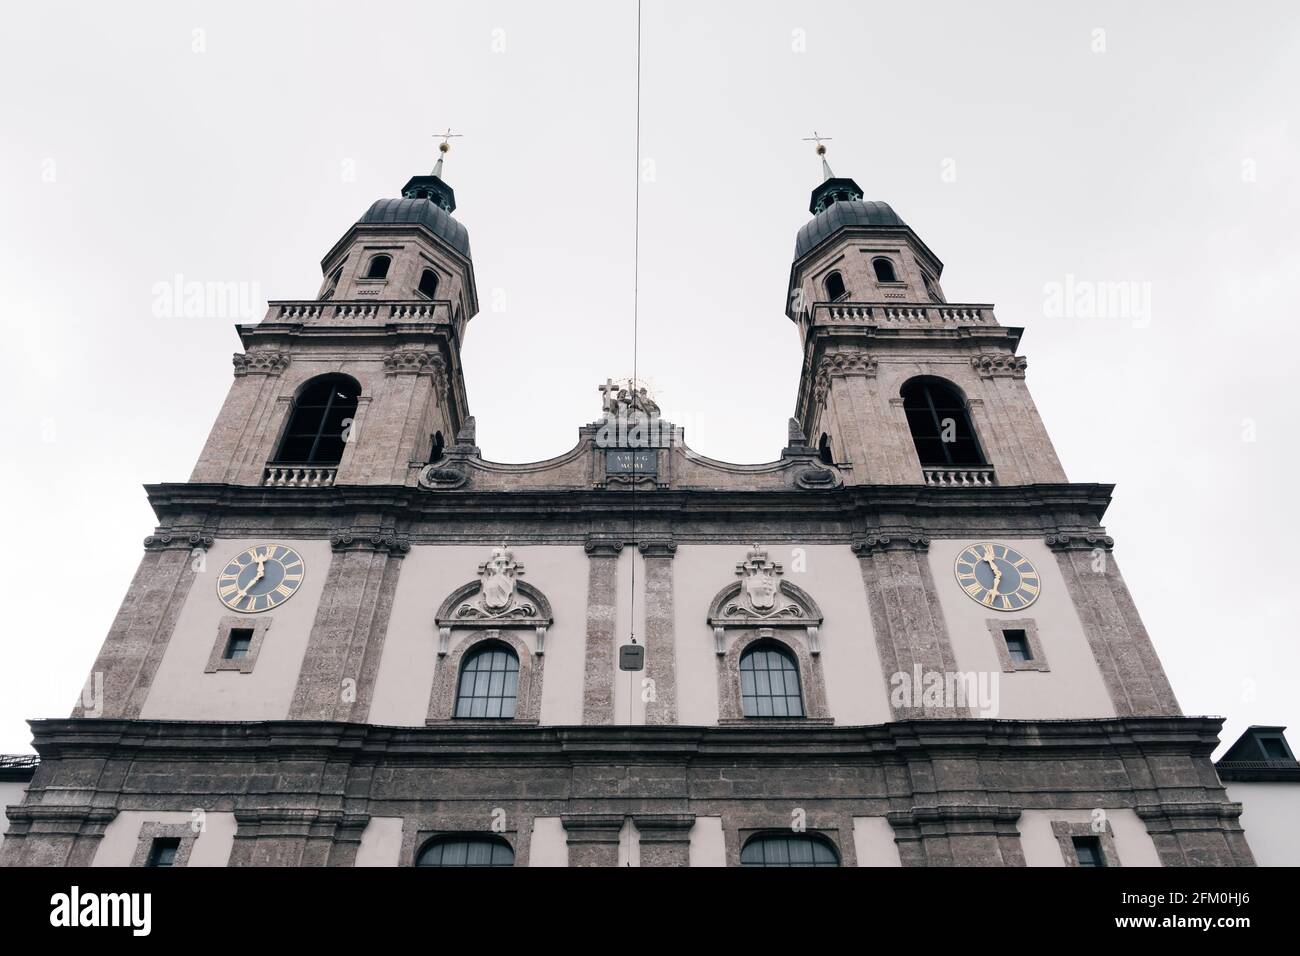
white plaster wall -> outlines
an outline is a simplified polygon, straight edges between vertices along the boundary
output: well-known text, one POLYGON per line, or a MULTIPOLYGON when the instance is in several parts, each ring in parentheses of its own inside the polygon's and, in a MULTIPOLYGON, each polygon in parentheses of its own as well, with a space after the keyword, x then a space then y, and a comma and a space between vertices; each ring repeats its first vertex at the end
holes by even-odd
POLYGON ((142 709, 141 719, 238 720, 286 719, 332 556, 327 540, 297 540, 281 538, 251 539, 218 539, 206 556, 206 569, 196 575, 142 709), (272 611, 250 615, 237 615, 220 602, 216 593, 216 579, 229 560, 251 546, 276 543, 294 548, 302 557, 307 571, 302 584, 294 596, 272 611), (245 674, 234 671, 204 672, 218 633, 219 619, 230 616, 272 620, 251 673, 245 674))
MULTIPOLYGON (((801 545, 802 559, 789 544, 767 546, 769 558, 783 565, 784 578, 810 594, 826 616, 820 632, 821 664, 830 716, 840 725, 866 725, 887 722, 890 717, 887 692, 876 646, 859 560, 847 545, 801 545)), ((719 590, 736 581, 735 564, 744 560, 752 545, 680 545, 674 560, 678 706, 679 722, 693 726, 718 723, 718 661, 711 627, 707 623, 708 607, 719 590)), ((807 675, 800 675, 806 689, 807 675)))
POLYGON ((1113 717, 1116 713, 1059 569, 1056 557, 1040 539, 993 538, 931 541, 929 553, 931 569, 959 671, 998 673, 998 712, 989 716, 1005 719, 1040 719, 1113 717), (1024 554, 1039 571, 1042 588, 1038 600, 1026 610, 1003 612, 986 608, 966 595, 955 580, 954 565, 959 552, 977 540, 1009 545, 1024 554), (1004 673, 986 621, 990 619, 1019 619, 1034 618, 1050 670, 1004 673))
POLYGON ((533 822, 533 828, 530 838, 529 867, 568 867, 568 850, 566 834, 560 817, 536 817, 533 822))
POLYGON ((901 867, 901 860, 893 829, 885 817, 854 817, 853 822, 853 840, 859 867, 901 867))
POLYGON ((708 817, 697 817, 690 832, 689 863, 690 867, 726 867, 725 838, 720 815, 708 817))
MULTIPOLYGON (((436 668, 444 663, 437 658, 437 630, 434 621, 438 608, 450 592, 477 578, 477 566, 490 556, 493 545, 469 546, 415 546, 403 560, 379 668, 369 718, 370 723, 403 726, 424 726, 436 668)), ((556 619, 547 634, 540 720, 544 724, 580 724, 582 716, 588 569, 588 559, 582 546, 510 546, 517 560, 525 566, 524 580, 541 591, 550 601, 556 619)), ((535 651, 535 635, 532 628, 511 632, 535 651)), ((454 629, 451 644, 453 648, 469 632, 454 629)))
POLYGON ((4 837, 9 825, 9 820, 4 811, 7 807, 19 805, 24 798, 27 787, 27 783, 23 781, 0 781, 0 845, 2 845, 4 837))
MULTIPOLYGON (((138 811, 126 810, 120 812, 106 828, 91 865, 97 867, 130 866, 135 855, 142 826, 145 822, 167 824, 190 823, 193 818, 191 811, 138 811)), ((197 835, 187 866, 223 867, 228 865, 237 826, 233 812, 210 812, 205 813, 203 830, 197 835)))
MULTIPOLYGON (((1093 810, 1085 809, 1064 810, 1023 810, 1018 821, 1022 849, 1028 866, 1066 867, 1059 843, 1052 832, 1051 823, 1055 820, 1070 822, 1091 822, 1093 810)), ((1157 851, 1145 825, 1133 810, 1125 808, 1105 809, 1105 815, 1111 826, 1116 851, 1123 867, 1157 867, 1161 865, 1157 851)))
POLYGON ((399 865, 402 837, 403 818, 398 817, 372 817, 363 830, 354 865, 358 867, 389 867, 399 865))
POLYGON ((1262 866, 1300 866, 1300 788, 1300 784, 1280 782, 1234 782, 1226 786, 1229 799, 1243 804, 1243 812, 1240 820, 1257 863, 1262 866))

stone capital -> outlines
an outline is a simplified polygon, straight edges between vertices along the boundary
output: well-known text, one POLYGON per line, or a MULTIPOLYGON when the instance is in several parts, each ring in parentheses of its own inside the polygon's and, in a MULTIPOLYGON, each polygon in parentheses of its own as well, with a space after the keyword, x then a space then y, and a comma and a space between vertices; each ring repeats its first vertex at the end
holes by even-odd
POLYGON ((928 551, 931 538, 918 532, 896 533, 870 535, 851 544, 851 550, 861 558, 867 557, 876 551, 901 550, 928 551))
POLYGON ((644 557, 665 557, 672 558, 677 550, 677 543, 670 538, 653 538, 638 542, 638 548, 644 557))
POLYGON ((1046 535, 1045 542, 1052 551, 1079 550, 1092 551, 1098 549, 1109 551, 1113 549, 1114 539, 1107 535, 1098 533, 1064 533, 1059 532, 1046 535))
POLYGON ((143 542, 145 549, 151 551, 208 549, 214 544, 214 535, 205 532, 195 531, 169 531, 158 531, 146 537, 143 542))
POLYGON ((624 542, 620 539, 601 537, 588 537, 584 544, 584 550, 590 557, 615 557, 623 550, 624 542))
POLYGON ((232 357, 235 377, 241 377, 251 374, 279 375, 290 363, 290 353, 273 349, 261 349, 243 353, 235 353, 232 357))
POLYGON ((410 551, 410 535, 396 533, 391 531, 370 531, 347 529, 338 529, 330 533, 331 548, 335 551, 360 550, 369 550, 379 552, 387 552, 399 558, 410 551))
POLYGON ((1007 377, 1024 378, 1027 360, 1024 356, 1018 356, 1002 353, 984 353, 971 358, 970 362, 972 366, 982 378, 1007 377))

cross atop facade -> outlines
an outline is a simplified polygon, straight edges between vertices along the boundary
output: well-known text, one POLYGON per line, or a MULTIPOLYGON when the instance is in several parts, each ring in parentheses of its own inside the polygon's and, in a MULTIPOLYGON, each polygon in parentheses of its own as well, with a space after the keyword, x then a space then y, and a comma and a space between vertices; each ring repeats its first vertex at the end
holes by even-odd
POLYGON ((602 393, 602 409, 608 411, 612 408, 614 399, 621 387, 616 385, 612 379, 608 379, 605 384, 598 386, 598 390, 602 393))

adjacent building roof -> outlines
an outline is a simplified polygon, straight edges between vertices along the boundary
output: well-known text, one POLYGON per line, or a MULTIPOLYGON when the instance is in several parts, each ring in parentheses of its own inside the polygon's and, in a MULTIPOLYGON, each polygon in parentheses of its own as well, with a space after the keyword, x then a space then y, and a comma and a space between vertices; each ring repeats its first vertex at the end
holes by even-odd
POLYGON ((1285 782, 1300 783, 1300 767, 1284 736, 1285 727, 1256 725, 1248 728, 1215 765, 1222 781, 1285 782))
POLYGON ((24 754, 14 755, 0 754, 0 780, 29 782, 40 762, 39 756, 35 754, 24 754))

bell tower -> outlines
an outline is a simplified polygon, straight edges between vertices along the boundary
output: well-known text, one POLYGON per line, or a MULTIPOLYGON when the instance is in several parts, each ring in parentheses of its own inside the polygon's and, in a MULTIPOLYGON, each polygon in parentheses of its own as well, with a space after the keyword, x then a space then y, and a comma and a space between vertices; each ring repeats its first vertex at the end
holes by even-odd
POLYGON ((397 198, 378 199, 326 254, 321 263, 323 282, 314 300, 272 301, 263 322, 237 328, 245 351, 234 356, 234 382, 192 475, 191 481, 275 487, 318 487, 377 484, 415 485, 419 467, 437 458, 464 428, 469 417, 461 364, 461 343, 467 323, 479 310, 467 229, 453 216, 456 206, 453 188, 443 179, 444 158, 452 135, 448 130, 432 173, 411 177, 397 198))
POLYGON ((814 217, 799 230, 789 282, 786 314, 796 325, 805 354, 794 417, 824 462, 837 466, 847 484, 922 484, 934 486, 984 486, 1065 481, 1063 470, 1025 386, 1026 359, 1016 354, 1023 329, 1000 325, 989 304, 953 304, 940 285, 943 263, 887 203, 867 200, 855 180, 835 176, 825 158, 826 146, 817 139, 824 180, 812 191, 809 210, 814 217))

